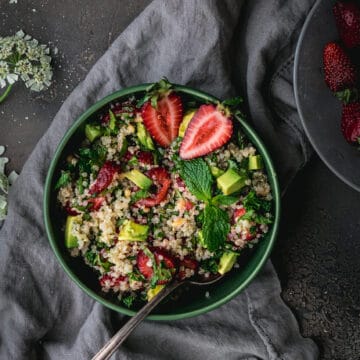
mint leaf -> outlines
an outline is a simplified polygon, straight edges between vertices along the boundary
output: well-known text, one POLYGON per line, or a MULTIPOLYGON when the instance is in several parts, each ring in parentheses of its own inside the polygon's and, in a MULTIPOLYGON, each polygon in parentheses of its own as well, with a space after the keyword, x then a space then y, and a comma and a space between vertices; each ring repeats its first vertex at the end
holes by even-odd
POLYGON ((217 205, 230 205, 237 202, 240 199, 237 197, 233 196, 229 196, 220 194, 212 198, 212 204, 217 205))
POLYGON ((222 247, 226 241, 228 232, 230 231, 230 220, 227 212, 213 205, 207 205, 204 210, 202 225, 202 232, 204 244, 209 251, 215 251, 222 247))
POLYGON ((60 176, 55 186, 55 190, 57 190, 64 186, 65 186, 71 181, 71 177, 70 172, 66 171, 62 171, 60 176))
POLYGON ((180 174, 181 178, 185 181, 187 187, 192 194, 202 201, 207 201, 211 200, 212 194, 211 187, 212 189, 213 178, 211 174, 210 170, 206 162, 200 158, 195 159, 187 161, 182 161, 180 164, 180 174))

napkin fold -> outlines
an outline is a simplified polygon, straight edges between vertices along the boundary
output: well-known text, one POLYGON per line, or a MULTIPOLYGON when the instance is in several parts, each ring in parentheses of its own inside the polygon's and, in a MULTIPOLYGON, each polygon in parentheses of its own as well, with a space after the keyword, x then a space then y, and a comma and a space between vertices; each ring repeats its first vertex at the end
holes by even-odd
MULTIPOLYGON (((307 161, 310 151, 296 112, 292 87, 292 76, 294 45, 301 26, 313 2, 304 0, 254 0, 246 2, 237 0, 166 0, 154 0, 116 40, 64 103, 49 128, 27 161, 19 178, 10 192, 8 216, 0 232, 0 359, 89 359, 96 353, 126 319, 95 302, 80 290, 64 273, 51 250, 44 229, 42 207, 44 181, 53 154, 62 136, 80 114, 97 100, 118 89, 140 83, 157 81, 164 75, 172 82, 191 86, 224 98, 240 94, 245 95, 253 125, 262 137, 273 155, 284 189, 295 174, 307 161)), ((143 322, 111 359, 189 359, 194 360, 211 359, 256 359, 309 360, 318 358, 318 349, 312 341, 301 336, 295 317, 280 298, 280 285, 270 260, 254 281, 239 295, 227 304, 214 311, 194 318, 170 322, 143 322)))

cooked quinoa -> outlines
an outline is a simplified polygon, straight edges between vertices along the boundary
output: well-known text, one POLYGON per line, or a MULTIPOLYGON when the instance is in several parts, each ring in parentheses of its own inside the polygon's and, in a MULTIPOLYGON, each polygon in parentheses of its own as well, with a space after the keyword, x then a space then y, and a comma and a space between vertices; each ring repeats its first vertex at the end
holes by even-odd
POLYGON ((211 252, 203 238, 203 217, 206 201, 201 200, 191 192, 180 170, 179 147, 183 138, 177 137, 168 148, 159 147, 143 126, 143 119, 136 105, 136 99, 131 98, 123 102, 110 105, 110 111, 88 124, 89 130, 78 150, 68 156, 57 184, 58 200, 67 217, 64 222, 65 242, 72 256, 80 257, 97 273, 102 291, 115 293, 124 304, 130 306, 135 298, 149 299, 149 291, 157 289, 175 277, 183 279, 198 276, 208 277, 218 272, 223 252, 238 254, 257 243, 268 232, 272 219, 272 196, 266 173, 260 165, 249 171, 249 158, 258 156, 256 148, 242 135, 240 143, 234 136, 223 146, 202 157, 212 176, 212 197, 223 196, 216 180, 230 168, 244 176, 244 182, 241 188, 227 197, 229 201, 215 205, 228 220, 229 224, 225 243, 211 252), (146 186, 129 175, 137 173, 147 178, 146 186), (146 136, 147 143, 139 136, 146 136))

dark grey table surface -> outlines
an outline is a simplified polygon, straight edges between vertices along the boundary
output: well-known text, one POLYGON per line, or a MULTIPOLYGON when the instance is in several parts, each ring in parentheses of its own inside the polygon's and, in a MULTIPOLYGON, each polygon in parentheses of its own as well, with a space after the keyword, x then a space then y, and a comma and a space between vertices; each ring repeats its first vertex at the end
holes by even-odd
MULTIPOLYGON (((284 299, 296 315, 303 335, 312 337, 320 346, 323 359, 355 360, 360 358, 360 245, 358 237, 360 233, 360 195, 336 178, 321 162, 316 155, 298 176, 283 199, 283 214, 280 234, 272 258, 282 283, 284 299)), ((49 91, 41 93, 29 93, 22 84, 16 85, 6 102, 0 105, 0 145, 7 145, 6 155, 11 159, 7 169, 20 171, 28 156, 65 99, 116 37, 150 1, 146 0, 109 0, 105 1, 83 0, 64 0, 60 1, 44 0, 18 0, 18 4, 9 4, 9 0, 0 0, 0 36, 10 35, 21 29, 43 42, 58 47, 59 53, 54 58, 54 82, 49 91)))

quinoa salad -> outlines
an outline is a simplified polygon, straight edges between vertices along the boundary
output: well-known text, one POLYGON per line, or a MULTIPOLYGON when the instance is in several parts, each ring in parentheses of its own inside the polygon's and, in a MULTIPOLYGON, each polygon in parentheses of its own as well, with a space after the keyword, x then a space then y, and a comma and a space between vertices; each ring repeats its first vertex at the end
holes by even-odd
POLYGON ((237 262, 243 251, 252 247, 262 239, 273 222, 271 190, 263 164, 261 156, 242 132, 234 116, 239 100, 233 99, 219 103, 203 103, 176 92, 168 80, 164 79, 149 87, 142 98, 131 97, 111 104, 98 118, 94 118, 85 125, 83 142, 79 143, 78 149, 67 157, 55 186, 58 202, 64 215, 64 244, 72 256, 79 257, 96 272, 101 290, 115 294, 121 303, 131 308, 136 301, 149 301, 169 282, 176 278, 182 280, 194 277, 208 278, 225 273, 238 266, 237 262))

